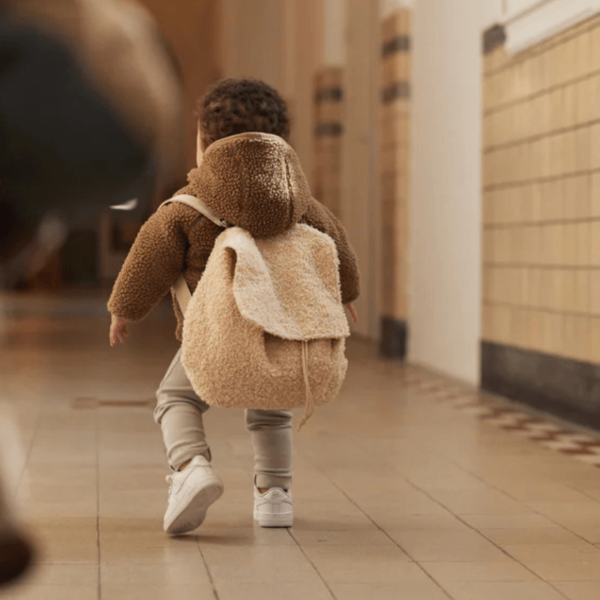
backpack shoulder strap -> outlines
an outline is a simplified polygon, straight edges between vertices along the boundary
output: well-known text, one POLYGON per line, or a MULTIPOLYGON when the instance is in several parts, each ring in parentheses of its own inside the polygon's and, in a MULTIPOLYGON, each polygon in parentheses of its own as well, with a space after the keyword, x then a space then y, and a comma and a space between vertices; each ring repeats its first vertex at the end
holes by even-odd
POLYGON ((224 228, 230 227, 230 224, 224 219, 220 217, 206 205, 204 201, 194 196, 185 194, 174 196, 174 197, 162 203, 159 208, 166 205, 174 202, 178 202, 187 205, 203 215, 219 227, 224 228))
MULTIPOLYGON (((227 228, 231 225, 219 216, 207 206, 205 202, 191 195, 182 194, 174 197, 164 202, 160 205, 159 209, 168 204, 175 202, 185 204, 203 215, 219 227, 223 228, 227 228)), ((178 304, 183 315, 185 315, 189 302, 192 296, 189 288, 183 276, 180 276, 173 288, 178 304)))

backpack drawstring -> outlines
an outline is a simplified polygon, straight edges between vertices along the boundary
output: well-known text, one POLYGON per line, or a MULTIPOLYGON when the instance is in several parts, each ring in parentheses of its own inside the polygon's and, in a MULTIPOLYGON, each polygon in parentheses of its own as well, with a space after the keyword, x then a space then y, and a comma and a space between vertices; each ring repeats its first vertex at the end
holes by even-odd
POLYGON ((313 414, 315 409, 314 398, 310 385, 309 374, 309 341, 302 341, 302 363, 306 395, 305 412, 304 418, 300 423, 297 431, 299 432, 313 414))

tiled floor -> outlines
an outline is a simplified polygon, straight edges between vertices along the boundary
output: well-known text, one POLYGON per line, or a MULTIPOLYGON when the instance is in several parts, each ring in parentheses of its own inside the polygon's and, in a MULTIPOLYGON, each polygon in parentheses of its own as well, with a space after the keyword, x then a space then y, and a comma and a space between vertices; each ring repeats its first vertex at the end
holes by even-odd
MULTIPOLYGON (((252 455, 241 413, 212 410, 206 418, 216 466, 226 482, 226 492, 196 535, 172 540, 161 532, 167 474, 159 431, 152 420, 150 399, 176 347, 170 318, 157 316, 134 328, 128 347, 110 350, 102 304, 85 298, 16 303, 0 354, 1 398, 14 406, 22 426, 27 458, 16 494, 41 547, 37 567, 30 578, 0 597, 17 600, 211 600, 400 600, 595 600, 600 597, 600 469, 539 443, 529 429, 515 426, 501 401, 486 401, 422 371, 379 361, 364 346, 351 346, 352 365, 342 398, 319 412, 296 439, 294 492, 297 518, 294 530, 261 530, 252 523, 252 455)), ((531 419, 534 431, 548 431, 543 420, 531 419)))

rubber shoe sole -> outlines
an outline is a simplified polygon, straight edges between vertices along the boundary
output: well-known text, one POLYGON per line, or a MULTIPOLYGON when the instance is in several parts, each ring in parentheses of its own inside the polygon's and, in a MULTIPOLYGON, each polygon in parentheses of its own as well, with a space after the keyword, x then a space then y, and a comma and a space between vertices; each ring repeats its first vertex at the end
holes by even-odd
POLYGON ((165 525, 165 532, 170 535, 181 535, 193 531, 202 525, 205 519, 208 508, 222 496, 224 489, 223 483, 219 480, 215 480, 199 490, 188 499, 186 505, 172 521, 165 525))
POLYGON ((258 511, 254 511, 254 519, 261 527, 268 528, 288 528, 292 527, 294 518, 293 513, 288 513, 267 515, 263 514, 258 511))

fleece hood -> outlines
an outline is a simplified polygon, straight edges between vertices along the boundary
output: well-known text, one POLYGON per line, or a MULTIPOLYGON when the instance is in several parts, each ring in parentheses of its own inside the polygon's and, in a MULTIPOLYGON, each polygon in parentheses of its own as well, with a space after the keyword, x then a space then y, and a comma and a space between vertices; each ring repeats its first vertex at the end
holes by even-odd
POLYGON ((255 237, 269 237, 281 234, 300 221, 306 210, 311 197, 309 186, 295 151, 281 137, 260 133, 244 133, 220 140, 210 145, 199 168, 192 170, 188 176, 189 185, 182 192, 194 195, 202 200, 224 220, 249 232, 255 237))

